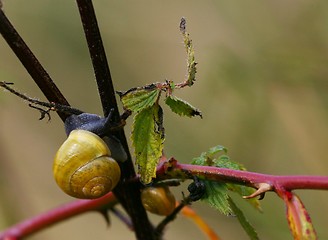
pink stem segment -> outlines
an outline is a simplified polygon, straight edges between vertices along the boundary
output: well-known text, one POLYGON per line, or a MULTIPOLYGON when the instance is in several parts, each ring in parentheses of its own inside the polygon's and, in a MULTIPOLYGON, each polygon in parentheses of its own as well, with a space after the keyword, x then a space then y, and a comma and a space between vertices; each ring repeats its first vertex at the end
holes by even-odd
POLYGON ((191 178, 195 176, 208 180, 227 182, 249 186, 250 187, 259 188, 259 185, 265 183, 271 185, 271 190, 282 189, 289 191, 297 189, 317 189, 328 190, 328 177, 326 176, 291 175, 287 176, 272 175, 229 169, 210 166, 203 166, 187 164, 180 164, 176 159, 170 159, 169 161, 161 162, 157 169, 157 179, 178 178, 191 178))
POLYGON ((66 204, 56 208, 45 213, 28 219, 9 228, 5 231, 0 234, 0 240, 10 240, 19 239, 25 237, 61 221, 66 220, 72 217, 88 211, 98 210, 105 205, 115 204, 116 198, 111 192, 98 199, 92 200, 77 200, 73 202, 66 204))

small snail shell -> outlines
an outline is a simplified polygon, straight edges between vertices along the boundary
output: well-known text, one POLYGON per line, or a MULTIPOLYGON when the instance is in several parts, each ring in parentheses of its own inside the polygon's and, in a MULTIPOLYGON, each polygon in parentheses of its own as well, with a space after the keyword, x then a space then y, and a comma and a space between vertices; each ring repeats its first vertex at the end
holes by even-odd
POLYGON ((66 193, 71 196, 78 198, 84 198, 89 199, 101 197, 113 189, 117 184, 120 178, 120 168, 118 164, 111 156, 111 152, 104 141, 94 133, 80 129, 71 131, 69 136, 67 139, 59 149, 55 157, 53 168, 54 177, 59 187, 66 193))
POLYGON ((141 197, 142 203, 145 209, 150 212, 159 215, 167 216, 169 215, 174 211, 175 207, 175 198, 174 196, 171 192, 168 187, 150 187, 143 189, 141 193, 141 197))

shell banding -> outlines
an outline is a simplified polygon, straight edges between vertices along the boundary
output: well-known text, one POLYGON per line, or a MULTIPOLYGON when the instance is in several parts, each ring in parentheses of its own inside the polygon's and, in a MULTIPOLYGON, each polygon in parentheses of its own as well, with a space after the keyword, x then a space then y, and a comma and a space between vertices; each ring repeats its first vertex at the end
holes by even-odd
POLYGON ((171 214, 174 210, 176 201, 174 196, 167 186, 163 187, 149 187, 142 190, 141 195, 141 200, 143 205, 146 210, 150 212, 158 215, 167 216, 171 214))
POLYGON ((55 157, 53 168, 54 177, 59 187, 66 193, 71 196, 78 198, 91 199, 100 197, 111 191, 117 184, 120 178, 120 167, 114 159, 110 157, 111 153, 107 145, 100 137, 93 133, 85 130, 73 130, 67 139, 59 149, 55 157))

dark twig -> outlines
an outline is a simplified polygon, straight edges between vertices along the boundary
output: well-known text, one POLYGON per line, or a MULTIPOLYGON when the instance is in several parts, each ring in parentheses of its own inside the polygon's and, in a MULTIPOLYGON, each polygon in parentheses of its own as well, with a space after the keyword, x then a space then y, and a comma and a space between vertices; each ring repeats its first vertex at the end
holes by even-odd
POLYGON ((156 234, 161 237, 165 227, 166 226, 175 219, 177 215, 185 206, 189 205, 193 202, 200 200, 205 193, 205 187, 204 183, 200 181, 197 177, 194 177, 194 181, 188 186, 188 190, 190 194, 186 197, 185 197, 184 193, 182 193, 183 197, 182 201, 180 203, 169 216, 168 216, 161 221, 156 228, 156 234))
MULTIPOLYGON (((0 32, 11 48, 40 89, 49 101, 64 105, 69 106, 69 104, 65 98, 61 93, 52 80, 46 71, 32 52, 18 33, 0 8, 0 32)), ((61 112, 57 112, 63 121, 69 116, 69 114, 61 112)))
MULTIPOLYGON (((93 65, 99 92, 105 117, 109 114, 110 109, 114 108, 114 121, 119 121, 120 119, 119 113, 115 96, 115 92, 112 81, 108 64, 96 18, 94 9, 91 0, 77 0, 77 2, 85 34, 88 44, 89 50, 93 65)), ((123 206, 129 214, 133 223, 136 235, 138 239, 149 240, 154 239, 154 233, 153 228, 141 203, 139 187, 133 184, 123 185, 123 182, 136 176, 128 145, 123 129, 114 133, 114 134, 121 142, 127 154, 128 160, 120 164, 122 174, 121 181, 113 191, 123 206)))
POLYGON ((161 237, 163 233, 165 227, 176 218, 177 214, 182 210, 182 208, 189 204, 185 201, 181 201, 181 202, 174 210, 171 214, 163 219, 158 225, 155 230, 156 233, 158 237, 157 239, 161 239, 161 237))
POLYGON ((92 62, 100 96, 105 116, 107 116, 110 110, 110 109, 114 108, 114 120, 118 120, 119 113, 115 96, 115 93, 109 68, 99 29, 94 10, 93 5, 91 0, 77 0, 77 2, 82 22, 92 62))
MULTIPOLYGON (((1 87, 7 90, 22 99, 34 105, 28 105, 31 107, 39 110, 45 114, 48 115, 50 111, 54 111, 58 112, 65 113, 69 115, 73 114, 78 115, 84 112, 81 110, 64 105, 52 102, 44 102, 34 98, 32 98, 24 94, 19 92, 8 85, 13 85, 13 83, 4 82, 0 81, 0 87, 1 87), (40 108, 35 106, 36 105, 43 107, 48 108, 47 110, 41 109, 40 108)), ((40 120, 43 119, 42 117, 40 120)))
POLYGON ((48 118, 48 123, 51 119, 51 116, 49 112, 51 111, 51 108, 45 109, 42 108, 34 105, 33 104, 29 104, 28 106, 39 111, 41 115, 39 119, 39 120, 43 120, 45 117, 46 115, 48 118))

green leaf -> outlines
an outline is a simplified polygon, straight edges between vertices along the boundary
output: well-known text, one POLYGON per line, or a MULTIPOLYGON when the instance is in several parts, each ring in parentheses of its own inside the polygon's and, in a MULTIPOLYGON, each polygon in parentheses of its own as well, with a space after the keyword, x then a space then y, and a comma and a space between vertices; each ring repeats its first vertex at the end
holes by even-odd
POLYGON ((225 168, 237 170, 245 170, 245 168, 242 164, 235 162, 231 160, 230 159, 227 155, 221 155, 218 159, 214 159, 213 162, 213 166, 219 167, 221 168, 225 168))
POLYGON ((231 208, 230 208, 228 200, 229 196, 227 193, 227 187, 225 183, 221 183, 212 181, 202 180, 205 184, 206 188, 206 192, 203 198, 202 197, 202 201, 206 202, 210 205, 215 208, 222 213, 226 215, 230 215, 233 213, 231 208))
MULTIPOLYGON (((206 189, 206 193, 204 195, 201 200, 207 203, 218 210, 222 213, 226 215, 231 215, 232 211, 229 205, 228 198, 229 197, 228 192, 227 184, 219 182, 205 180, 201 180, 205 185, 206 189)), ((200 156, 192 160, 191 164, 205 166, 212 166, 215 155, 219 153, 227 153, 227 149, 224 147, 219 145, 209 149, 207 152, 203 152, 200 156)))
POLYGON ((125 109, 131 110, 133 112, 137 112, 141 111, 141 110, 152 106, 155 104, 159 97, 161 90, 157 88, 155 84, 153 84, 140 88, 134 88, 127 91, 123 93, 122 92, 118 92, 119 96, 120 96, 122 103, 125 109))
POLYGON ((193 159, 191 163, 191 164, 205 166, 213 166, 213 160, 215 159, 215 155, 221 152, 226 153, 227 153, 227 149, 224 147, 220 145, 218 145, 216 146, 211 148, 206 152, 201 153, 201 155, 200 156, 193 159))
POLYGON ((162 108, 157 104, 155 104, 151 107, 145 108, 135 115, 134 120, 132 135, 132 141, 134 146, 136 159, 136 163, 138 167, 138 172, 141 176, 141 180, 145 185, 151 182, 153 177, 156 177, 156 167, 160 158, 162 154, 164 138, 164 129, 162 125, 162 108))
MULTIPOLYGON (((232 161, 227 154, 227 149, 222 146, 218 145, 211 148, 206 152, 202 152, 200 156, 193 159, 191 164, 205 166, 212 166, 237 170, 247 170, 242 164, 232 161)), ((235 184, 229 183, 225 183, 228 190, 235 192, 242 196, 248 196, 252 194, 255 190, 252 188, 246 186, 235 184)), ((254 207, 258 210, 261 211, 260 203, 258 199, 254 198, 245 200, 248 202, 254 207)))
MULTIPOLYGON (((213 162, 213 166, 219 167, 221 168, 225 168, 237 170, 246 170, 246 168, 241 164, 230 160, 230 158, 226 155, 221 155, 218 159, 214 159, 213 162)), ((246 186, 235 184, 227 183, 227 186, 229 190, 237 193, 242 196, 248 196, 252 194, 255 190, 252 188, 246 186)), ((258 210, 261 211, 260 201, 256 198, 251 198, 246 200, 248 202, 254 207, 258 210)))
POLYGON ((237 218, 243 228, 251 240, 259 240, 258 234, 257 233, 253 226, 252 226, 246 218, 243 213, 236 205, 230 197, 228 199, 230 206, 237 218))
POLYGON ((170 107, 173 112, 181 116, 185 116, 192 117, 199 115, 201 117, 202 117, 201 112, 187 102, 174 96, 171 95, 166 98, 165 103, 170 107))
POLYGON ((216 146, 211 148, 206 152, 208 157, 214 158, 214 154, 215 155, 218 153, 223 152, 225 154, 227 153, 227 149, 223 146, 219 145, 216 146))

